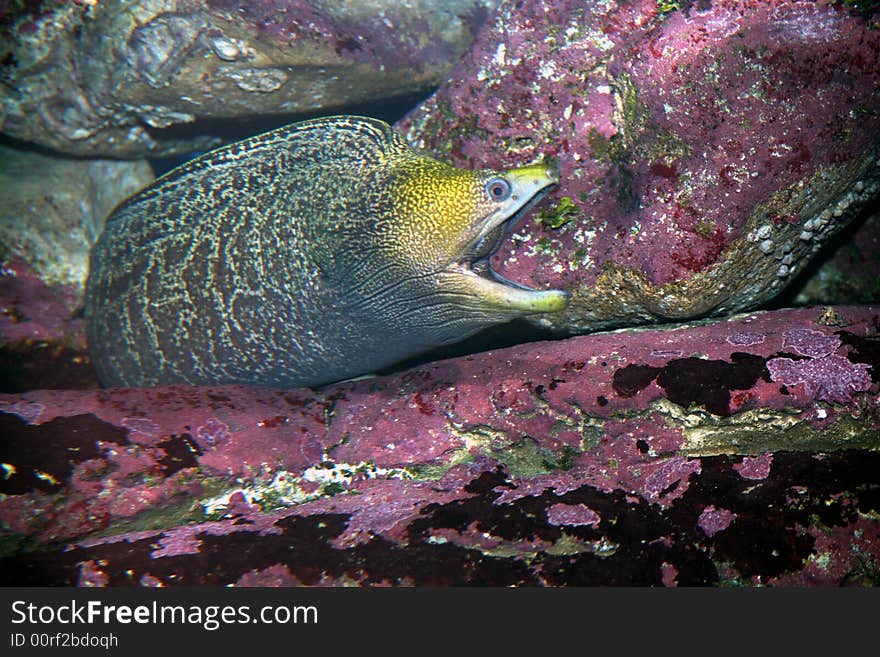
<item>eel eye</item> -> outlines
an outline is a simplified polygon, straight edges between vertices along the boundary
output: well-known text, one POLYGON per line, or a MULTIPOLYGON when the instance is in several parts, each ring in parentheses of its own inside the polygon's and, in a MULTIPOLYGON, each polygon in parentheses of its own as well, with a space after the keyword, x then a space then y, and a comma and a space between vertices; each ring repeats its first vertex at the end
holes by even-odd
POLYGON ((512 189, 510 183, 502 177, 491 178, 486 184, 485 190, 489 198, 493 201, 500 202, 506 200, 511 194, 512 189))

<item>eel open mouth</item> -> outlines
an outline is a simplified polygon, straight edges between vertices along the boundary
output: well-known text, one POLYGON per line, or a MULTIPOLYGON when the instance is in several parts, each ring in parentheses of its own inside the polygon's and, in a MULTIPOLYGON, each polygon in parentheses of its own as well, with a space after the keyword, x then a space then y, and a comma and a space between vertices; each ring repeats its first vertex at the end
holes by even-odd
POLYGON ((499 249, 508 233, 531 208, 546 195, 550 187, 558 183, 558 175, 554 169, 544 165, 533 165, 509 171, 505 175, 513 187, 510 204, 491 215, 471 246, 459 262, 459 270, 467 276, 473 289, 487 305, 502 309, 515 315, 554 312, 564 309, 570 297, 568 292, 560 290, 538 290, 510 280, 495 272, 490 265, 490 259, 499 249))
POLYGON ((493 278, 507 284, 526 289, 531 289, 503 278, 491 269, 490 259, 499 249, 507 236, 525 215, 549 193, 550 185, 539 191, 525 204, 510 216, 498 222, 482 235, 477 237, 474 243, 463 260, 474 273, 485 278, 493 278))

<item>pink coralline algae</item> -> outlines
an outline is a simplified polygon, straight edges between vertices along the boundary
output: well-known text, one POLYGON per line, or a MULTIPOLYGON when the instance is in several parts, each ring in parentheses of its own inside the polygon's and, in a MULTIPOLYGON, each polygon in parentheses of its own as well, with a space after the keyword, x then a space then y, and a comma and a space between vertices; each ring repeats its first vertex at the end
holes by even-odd
POLYGON ((289 570, 287 567, 280 565, 274 565, 262 570, 253 570, 246 573, 239 578, 234 585, 237 587, 283 587, 298 586, 302 584, 289 570))
POLYGON ((868 373, 869 365, 864 363, 853 363, 841 356, 832 355, 806 360, 793 360, 789 358, 777 358, 767 361, 767 368, 773 381, 790 387, 802 385, 806 394, 811 397, 830 402, 842 403, 851 400, 854 393, 867 391, 873 385, 868 373))
POLYGON ((855 218, 880 192, 880 35, 876 19, 837 3, 788 0, 726 0, 686 3, 677 11, 660 12, 656 0, 592 3, 575 0, 546 0, 526 3, 505 2, 439 91, 398 123, 411 141, 434 154, 468 166, 501 167, 548 158, 558 160, 562 181, 535 218, 520 225, 492 260, 492 267, 507 278, 536 287, 568 288, 574 296, 566 312, 537 318, 541 325, 580 332, 604 327, 733 312, 758 305, 782 290, 831 236, 855 218))
POLYGON ((21 259, 0 260, 0 391, 9 392, 38 388, 98 387, 98 382, 86 350, 83 321, 75 312, 78 292, 74 285, 48 285, 21 259))
POLYGON ((870 520, 860 518, 849 526, 836 528, 815 535, 815 543, 811 554, 807 557, 803 571, 796 576, 782 575, 767 582, 770 586, 821 586, 830 579, 834 579, 846 586, 858 586, 877 587, 877 581, 871 565, 880 562, 880 547, 874 539, 876 535, 876 528, 870 520))
POLYGON ((27 264, 20 260, 0 261, 0 339, 5 344, 13 344, 28 341, 51 341, 68 342, 75 346, 84 347, 84 336, 81 319, 74 318, 73 313, 76 303, 77 292, 74 286, 49 286, 36 275, 27 264))
POLYGON ((29 424, 35 424, 39 419, 45 407, 43 404, 35 402, 9 401, 0 402, 0 412, 9 413, 17 416, 29 424))
POLYGON ((816 358, 829 355, 835 352, 842 342, 838 336, 828 336, 824 332, 801 328, 784 332, 783 348, 792 349, 799 354, 816 358))
POLYGON ((662 571, 662 582, 665 587, 673 587, 677 586, 678 569, 673 564, 665 563, 661 565, 662 571))
POLYGON ((183 528, 174 534, 166 535, 160 540, 156 550, 151 555, 154 559, 158 558, 188 554, 198 554, 201 542, 196 531, 187 532, 185 528, 183 528))
POLYGON ((672 458, 648 464, 633 467, 623 481, 643 480, 637 484, 644 489, 648 500, 665 505, 669 505, 686 492, 690 474, 700 474, 700 464, 698 460, 679 458, 672 458))
POLYGON ((582 504, 578 505, 556 504, 551 506, 547 510, 547 517, 549 522, 555 525, 587 525, 597 527, 601 519, 600 515, 588 507, 582 504))
POLYGON ((772 454, 768 453, 755 457, 744 457, 741 463, 735 465, 734 468, 743 478, 757 480, 768 478, 771 470, 773 459, 772 454))
POLYGON ((205 449, 210 449, 229 441, 230 435, 227 425, 221 421, 211 417, 204 425, 198 427, 196 431, 196 437, 200 445, 205 449))
POLYGON ((233 516, 244 516, 259 510, 258 506, 250 504, 247 500, 245 496, 241 491, 237 491, 230 496, 226 509, 226 515, 233 516))
POLYGON ((763 343, 765 339, 765 336, 759 333, 751 332, 740 332, 727 337, 726 339, 729 344, 736 346, 749 346, 763 343))
MULTIPOLYGON (((47 286, 20 263, 5 263, 0 277, 0 585, 158 586, 519 585, 868 585, 880 582, 880 500, 875 492, 880 462, 880 306, 836 306, 755 312, 720 321, 705 318, 757 304, 783 288, 827 239, 876 199, 880 188, 880 33, 877 12, 854 12, 846 3, 754 0, 671 3, 679 8, 662 12, 654 0, 590 3, 574 0, 503 3, 446 85, 399 124, 416 146, 459 165, 501 168, 545 158, 558 160, 564 180, 533 217, 517 227, 491 262, 495 270, 526 285, 567 287, 573 295, 569 310, 536 322, 576 333, 603 327, 700 316, 694 324, 596 334, 496 349, 315 389, 282 390, 236 386, 97 390, 69 290, 47 286)), ((311 30, 325 45, 334 28, 304 2, 219 2, 185 4, 178 14, 144 15, 126 46, 140 94, 174 93, 175 72, 188 62, 227 72, 237 89, 273 108, 288 79, 276 70, 252 71, 247 35, 262 23, 259 46, 311 30), (191 19, 206 12, 213 17, 240 16, 216 32, 191 19), (277 8, 298 8, 278 22, 265 23, 277 8), (155 42, 186 47, 152 53, 155 42), (308 27, 294 16, 316 17, 308 27)), ((132 153, 176 148, 137 130, 116 141, 131 112, 99 127, 78 97, 32 116, 54 120, 47 143, 132 153), (94 127, 74 141, 57 131, 94 127)), ((383 61, 406 76, 439 46, 429 39, 399 51, 343 37, 330 59, 346 60, 348 72, 383 61)), ((170 105, 142 118, 151 126, 182 119, 170 105)), ((451 17, 454 25, 481 23, 477 13, 451 17)), ((109 5, 93 15, 97 23, 119 12, 109 5)), ((71 44, 58 42, 62 74, 71 44)), ((489 7, 493 1, 462 1, 463 7, 489 7)), ((440 43, 438 66, 451 53, 440 43)))
POLYGON ((108 579, 105 573, 101 570, 99 565, 91 560, 80 563, 79 585, 85 587, 104 587, 108 585, 108 579))
POLYGON ((4 529, 0 584, 159 585, 445 585, 714 584, 779 581, 831 585, 878 576, 855 552, 828 558, 835 545, 853 544, 851 532, 860 530, 859 551, 877 550, 877 504, 870 492, 880 465, 877 418, 868 411, 880 382, 864 379, 833 404, 773 379, 764 364, 786 359, 799 366, 832 360, 865 378, 879 369, 878 308, 836 306, 834 327, 818 323, 828 312, 813 308, 760 313, 694 326, 591 335, 519 346, 425 364, 397 374, 341 383, 318 390, 276 390, 244 387, 42 391, 0 395, 0 520, 4 529), (815 357, 793 354, 793 344, 837 345, 834 354, 815 357), (748 345, 728 337, 749 333, 762 336, 748 345))
POLYGON ((132 438, 146 444, 154 443, 158 436, 160 429, 158 425, 150 419, 141 417, 130 417, 122 419, 120 425, 128 429, 132 438))
POLYGON ((706 507, 700 515, 697 522, 698 526, 710 537, 728 528, 736 517, 735 514, 725 509, 717 508, 711 505, 706 507))

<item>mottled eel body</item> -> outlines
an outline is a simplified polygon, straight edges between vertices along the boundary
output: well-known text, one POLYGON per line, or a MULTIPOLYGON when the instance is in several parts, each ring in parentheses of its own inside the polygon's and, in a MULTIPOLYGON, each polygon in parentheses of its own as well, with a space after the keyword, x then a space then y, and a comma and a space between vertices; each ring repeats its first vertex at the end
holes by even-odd
POLYGON ((85 307, 89 348, 101 381, 108 386, 146 386, 179 382, 197 384, 241 383, 283 387, 314 386, 370 372, 430 348, 465 338, 481 328, 527 314, 561 310, 568 296, 560 290, 536 291, 498 278, 488 266, 488 256, 498 248, 507 223, 557 177, 554 169, 539 164, 503 172, 462 170, 418 154, 383 121, 343 115, 295 124, 215 150, 168 173, 113 211, 92 251, 85 307))

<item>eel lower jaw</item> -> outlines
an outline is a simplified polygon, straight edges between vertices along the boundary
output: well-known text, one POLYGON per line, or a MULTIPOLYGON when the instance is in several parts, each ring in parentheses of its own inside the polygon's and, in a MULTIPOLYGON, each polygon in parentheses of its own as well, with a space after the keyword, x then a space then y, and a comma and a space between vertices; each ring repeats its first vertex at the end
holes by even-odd
POLYGON ((469 263, 459 263, 455 270, 463 277, 469 293, 477 297, 482 306, 503 312, 515 316, 528 314, 551 313, 561 311, 567 306, 570 296, 568 292, 561 290, 537 290, 509 280, 493 271, 489 265, 488 256, 469 263))

